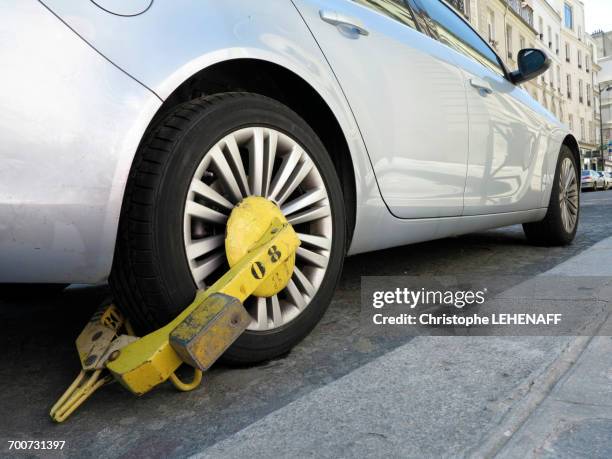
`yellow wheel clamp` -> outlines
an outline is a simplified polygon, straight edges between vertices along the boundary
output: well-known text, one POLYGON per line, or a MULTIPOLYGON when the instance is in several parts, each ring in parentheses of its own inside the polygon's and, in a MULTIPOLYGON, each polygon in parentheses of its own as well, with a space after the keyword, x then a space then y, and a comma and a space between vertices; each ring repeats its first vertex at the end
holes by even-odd
POLYGON ((193 302, 173 320, 165 326, 141 338, 134 337, 129 322, 113 304, 102 309, 95 314, 75 341, 82 366, 80 374, 52 408, 50 414, 53 421, 62 422, 101 386, 115 380, 136 395, 141 395, 170 379, 177 389, 185 391, 198 387, 202 375, 245 330, 252 319, 241 304, 255 291, 262 296, 270 296, 282 290, 287 284, 293 271, 296 250, 300 243, 296 233, 274 204, 260 197, 248 197, 236 207, 229 218, 226 240, 226 250, 231 269, 207 289, 198 291, 193 302), (193 382, 183 383, 174 373, 184 362, 195 369, 193 382), (232 261, 240 252, 244 253, 240 259, 232 261), (254 234, 262 235, 253 243, 254 234), (248 223, 248 235, 242 233, 248 223))

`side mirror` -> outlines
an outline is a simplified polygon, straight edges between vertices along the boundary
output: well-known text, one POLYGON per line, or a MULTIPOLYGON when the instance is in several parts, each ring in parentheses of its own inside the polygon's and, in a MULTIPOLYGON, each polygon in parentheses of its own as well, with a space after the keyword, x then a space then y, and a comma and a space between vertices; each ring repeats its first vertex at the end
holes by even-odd
POLYGON ((547 54, 538 49, 526 48, 519 51, 517 58, 519 68, 510 74, 513 83, 518 84, 531 79, 535 78, 545 72, 551 66, 551 61, 547 54))

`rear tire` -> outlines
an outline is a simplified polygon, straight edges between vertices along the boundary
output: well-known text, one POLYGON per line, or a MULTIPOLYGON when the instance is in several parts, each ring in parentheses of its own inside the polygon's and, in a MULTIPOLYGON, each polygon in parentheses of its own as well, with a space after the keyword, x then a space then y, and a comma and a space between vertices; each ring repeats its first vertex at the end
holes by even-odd
MULTIPOLYGON (((223 360, 234 363, 251 363, 273 358, 285 353, 306 336, 319 321, 330 303, 342 269, 346 243, 346 226, 342 190, 333 164, 323 144, 308 124, 289 108, 270 98, 250 93, 226 93, 197 99, 178 106, 143 139, 133 164, 124 199, 110 284, 118 304, 127 314, 140 332, 148 332, 166 324, 192 302, 197 287, 206 288, 228 269, 222 244, 226 224, 195 220, 197 227, 193 235, 186 222, 188 199, 203 199, 194 205, 200 209, 206 205, 218 220, 219 212, 229 213, 228 209, 205 200, 207 195, 193 197, 193 182, 201 179, 200 189, 214 190, 217 202, 235 204, 239 199, 223 178, 223 171, 236 171, 236 163, 230 163, 231 167, 207 166, 208 156, 214 151, 219 162, 217 147, 225 138, 252 128, 279 133, 278 147, 282 139, 294 141, 315 165, 319 188, 322 184, 327 194, 324 200, 312 205, 329 205, 330 212, 323 219, 299 224, 295 231, 312 235, 315 242, 322 240, 320 229, 330 232, 327 248, 319 250, 305 242, 301 245, 318 255, 324 254, 328 260, 324 268, 307 267, 294 282, 304 289, 304 273, 316 277, 306 290, 298 290, 306 304, 299 312, 285 313, 291 305, 286 294, 273 304, 263 303, 275 317, 268 328, 268 320, 260 327, 257 319, 254 329, 248 329, 225 353, 223 360), (215 240, 214 252, 192 259, 187 252, 187 241, 194 244, 204 239, 215 240), (194 278, 210 255, 214 267, 204 277, 194 278), (278 310, 284 308, 277 326, 278 310)), ((285 191, 292 203, 315 181, 308 175, 294 192, 285 191)), ((246 177, 250 182, 249 147, 239 144, 238 157, 246 158, 246 177)), ((290 154, 278 150, 277 160, 267 174, 279 175, 280 161, 290 154)), ((242 198, 254 188, 241 183, 242 198)), ((267 140, 264 148, 270 148, 271 141, 267 140)), ((237 158, 228 156, 227 161, 237 158)))
POLYGON ((580 208, 580 195, 578 185, 579 170, 572 152, 567 146, 563 145, 558 158, 548 209, 545 218, 539 222, 527 223, 523 224, 523 229, 528 240, 535 245, 553 246, 566 245, 573 241, 578 227, 580 208))

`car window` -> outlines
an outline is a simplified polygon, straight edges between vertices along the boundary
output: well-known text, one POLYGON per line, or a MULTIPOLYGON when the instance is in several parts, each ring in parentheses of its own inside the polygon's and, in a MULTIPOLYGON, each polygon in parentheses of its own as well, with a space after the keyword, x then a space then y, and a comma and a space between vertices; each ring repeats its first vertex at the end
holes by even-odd
POLYGON ((412 28, 416 29, 416 25, 412 14, 403 0, 352 0, 356 3, 363 5, 381 13, 394 19, 412 28))
POLYGON ((586 176, 590 175, 590 172, 587 170, 582 170, 582 176, 586 176))
POLYGON ((426 14, 425 22, 436 39, 458 52, 467 56, 493 71, 503 76, 505 73, 496 54, 478 34, 448 6, 440 0, 410 0, 415 7, 415 13, 419 16, 422 14, 426 14))

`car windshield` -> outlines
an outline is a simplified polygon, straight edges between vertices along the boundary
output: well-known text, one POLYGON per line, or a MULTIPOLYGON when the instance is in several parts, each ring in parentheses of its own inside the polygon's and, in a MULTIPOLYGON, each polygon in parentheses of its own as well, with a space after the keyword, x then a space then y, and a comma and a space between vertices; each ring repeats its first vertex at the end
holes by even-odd
POLYGON ((582 170, 582 176, 586 176, 590 175, 590 171, 588 170, 582 170))

